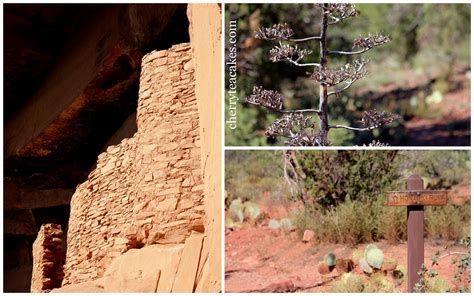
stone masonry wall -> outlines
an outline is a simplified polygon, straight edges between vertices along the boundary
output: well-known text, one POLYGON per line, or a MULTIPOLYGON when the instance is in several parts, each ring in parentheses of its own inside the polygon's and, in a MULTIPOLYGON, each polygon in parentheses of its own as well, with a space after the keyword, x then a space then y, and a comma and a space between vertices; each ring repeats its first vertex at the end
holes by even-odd
POLYGON ((51 223, 42 225, 35 241, 33 244, 33 263, 31 287, 31 292, 47 292, 54 288, 60 287, 64 275, 63 271, 64 255, 62 248, 62 242, 63 232, 61 229, 61 225, 51 223))
POLYGON ((137 131, 132 138, 125 139, 115 146, 111 146, 98 157, 97 168, 92 171, 86 181, 78 186, 72 198, 67 243, 68 247, 64 272, 63 286, 93 280, 103 276, 105 270, 114 259, 128 250, 154 244, 182 244, 192 232, 204 232, 204 219, 203 188, 200 164, 199 120, 194 88, 193 63, 189 44, 178 44, 167 50, 155 51, 143 57, 137 115, 137 131))

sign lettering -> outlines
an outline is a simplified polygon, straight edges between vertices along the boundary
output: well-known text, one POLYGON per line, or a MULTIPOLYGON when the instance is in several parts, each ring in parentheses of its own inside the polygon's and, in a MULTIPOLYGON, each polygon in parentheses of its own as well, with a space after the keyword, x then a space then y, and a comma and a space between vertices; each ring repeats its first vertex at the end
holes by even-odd
POLYGON ((447 191, 443 191, 439 190, 435 191, 421 190, 423 191, 396 191, 388 192, 388 206, 407 206, 412 205, 435 206, 439 206, 446 205, 448 200, 447 197, 447 191))

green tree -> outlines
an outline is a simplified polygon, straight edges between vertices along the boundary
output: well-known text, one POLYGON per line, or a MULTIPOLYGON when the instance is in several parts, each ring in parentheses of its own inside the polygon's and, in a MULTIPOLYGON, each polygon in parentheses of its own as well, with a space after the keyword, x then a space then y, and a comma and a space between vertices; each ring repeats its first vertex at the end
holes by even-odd
POLYGON ((397 167, 394 161, 397 155, 397 151, 393 150, 387 151, 361 150, 355 151, 342 150, 338 151, 302 151, 297 153, 297 159, 302 171, 304 189, 306 190, 306 194, 313 198, 315 203, 324 208, 329 208, 335 206, 346 200, 357 200, 371 197, 375 198, 390 187, 396 187, 396 184, 400 178, 397 172, 397 167))

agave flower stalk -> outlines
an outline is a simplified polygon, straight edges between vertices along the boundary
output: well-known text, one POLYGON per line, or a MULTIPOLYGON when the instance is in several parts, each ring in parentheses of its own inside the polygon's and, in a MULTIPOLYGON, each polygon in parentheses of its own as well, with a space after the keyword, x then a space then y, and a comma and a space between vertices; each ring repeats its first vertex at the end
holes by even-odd
MULTIPOLYGON (((309 73, 310 78, 319 84, 319 103, 315 103, 316 108, 293 110, 283 110, 283 97, 277 90, 267 90, 260 86, 254 87, 253 93, 244 99, 247 103, 264 107, 274 112, 285 113, 282 117, 276 120, 271 126, 267 128, 266 135, 270 137, 282 137, 287 139, 285 143, 292 146, 325 146, 330 145, 328 135, 331 129, 342 128, 353 131, 369 131, 391 123, 400 117, 389 112, 372 110, 366 111, 361 119, 361 126, 356 127, 329 123, 328 115, 329 113, 328 100, 330 96, 336 97, 349 88, 357 81, 367 75, 365 67, 368 61, 360 57, 338 69, 329 68, 329 56, 335 55, 358 56, 376 47, 390 42, 390 37, 379 33, 374 35, 360 36, 354 40, 351 50, 328 50, 328 29, 331 25, 335 25, 343 22, 349 18, 358 16, 359 12, 353 4, 315 4, 322 12, 319 36, 311 36, 303 38, 294 38, 295 33, 287 23, 276 24, 268 28, 262 27, 256 32, 255 38, 269 41, 278 42, 269 52, 269 59, 273 62, 284 62, 294 66, 312 68, 313 71, 309 73), (298 43, 302 43, 316 39, 319 43, 319 61, 304 63, 303 59, 312 55, 314 50, 299 47, 298 43), (317 116, 319 120, 318 126, 312 121, 313 116, 317 116)), ((369 145, 378 145, 379 142, 373 142, 369 145)))

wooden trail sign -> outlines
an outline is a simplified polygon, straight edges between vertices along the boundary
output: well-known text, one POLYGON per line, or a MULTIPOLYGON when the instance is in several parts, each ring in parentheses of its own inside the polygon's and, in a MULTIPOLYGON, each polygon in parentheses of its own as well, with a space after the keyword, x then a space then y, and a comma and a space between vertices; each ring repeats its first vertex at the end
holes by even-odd
POLYGON ((408 280, 408 292, 414 292, 415 284, 419 281, 420 277, 418 274, 424 261, 424 206, 442 206, 447 204, 447 191, 438 191, 424 190, 423 181, 421 177, 417 175, 411 175, 407 180, 407 191, 396 191, 388 192, 388 206, 407 206, 407 224, 408 250, 407 254, 408 280))
POLYGON ((435 206, 441 206, 447 204, 447 191, 440 191, 422 190, 417 191, 396 191, 388 192, 388 201, 387 205, 392 206, 407 206, 412 205, 435 206))

